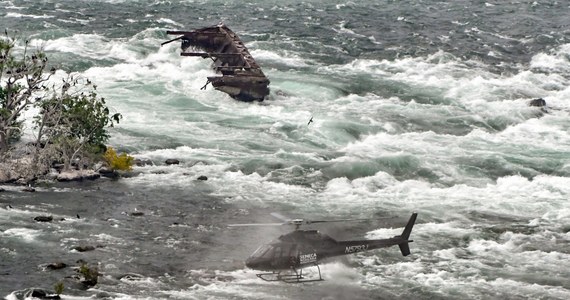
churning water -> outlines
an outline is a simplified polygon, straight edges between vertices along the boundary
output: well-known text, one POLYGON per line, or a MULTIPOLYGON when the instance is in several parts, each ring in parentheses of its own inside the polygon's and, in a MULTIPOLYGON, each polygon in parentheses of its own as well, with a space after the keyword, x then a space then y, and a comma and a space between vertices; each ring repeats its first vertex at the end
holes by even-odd
POLYGON ((73 266, 79 258, 98 267, 101 274, 98 285, 86 291, 66 288, 63 298, 170 299, 570 299, 570 6, 566 0, 508 1, 343 1, 333 0, 231 1, 12 0, 0 2, 0 25, 47 52, 52 63, 67 71, 93 80, 111 108, 125 117, 112 131, 111 145, 134 156, 153 160, 157 165, 135 168, 135 176, 114 181, 39 186, 36 193, 22 193, 19 187, 5 186, 0 196, 0 296, 15 299, 15 291, 33 287, 52 289, 54 284, 75 272, 70 268, 46 272, 45 264, 60 261, 73 266), (305 218, 371 218, 377 221, 317 228, 343 239, 356 237, 383 238, 398 234, 413 210, 420 214, 412 235, 411 255, 403 258, 396 247, 361 253, 323 265, 323 282, 296 285, 262 282, 242 262, 257 246, 288 230, 270 228, 227 229, 226 223, 271 221, 270 212, 305 218), (180 57, 177 43, 159 47, 168 37, 165 30, 191 30, 222 21, 240 35, 271 81, 271 98, 261 103, 241 103, 214 89, 200 90, 212 72, 208 60, 180 57), (527 104, 539 96, 547 101, 546 113, 527 104), (46 224, 33 222, 34 216, 50 214, 58 221, 46 224), (94 251, 80 253, 71 249, 78 245, 98 246, 94 251), (165 166, 166 158, 180 159, 181 165, 165 166), (195 180, 205 174, 207 181, 195 180), (139 210, 144 216, 130 215, 139 210))

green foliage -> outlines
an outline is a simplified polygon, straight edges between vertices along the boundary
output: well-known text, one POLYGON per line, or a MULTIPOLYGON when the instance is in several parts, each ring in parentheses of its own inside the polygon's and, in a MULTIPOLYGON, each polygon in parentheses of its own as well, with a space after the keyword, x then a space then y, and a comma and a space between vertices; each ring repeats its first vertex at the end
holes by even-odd
POLYGON ((86 264, 82 264, 79 269, 79 274, 83 275, 84 279, 83 283, 90 286, 93 286, 97 284, 98 280, 99 273, 96 267, 90 267, 86 264))
POLYGON ((7 102, 11 93, 17 92, 17 87, 13 87, 11 91, 8 90, 0 86, 0 122, 5 123, 7 128, 10 128, 10 130, 6 130, 7 134, 6 138, 8 143, 13 143, 19 140, 22 134, 23 120, 19 120, 19 114, 15 115, 15 119, 9 120, 11 116, 12 111, 10 110, 7 102))
MULTIPOLYGON (((105 99, 97 94, 96 87, 89 80, 71 75, 61 79, 53 80, 52 76, 58 72, 55 67, 48 68, 48 59, 42 50, 28 51, 28 41, 24 41, 23 52, 15 39, 0 37, 0 156, 9 156, 11 148, 21 135, 24 122, 22 116, 24 111, 37 107, 39 112, 33 118, 35 142, 29 152, 31 157, 30 170, 35 170, 36 174, 30 174, 31 177, 45 173, 54 161, 63 162, 65 170, 75 166, 88 166, 102 159, 109 136, 108 128, 119 122, 122 116, 118 113, 112 113, 107 106, 105 99)), ((119 157, 121 167, 130 167, 128 157, 119 157)))
POLYGON ((59 282, 54 285, 54 289, 55 293, 59 295, 63 293, 64 289, 64 283, 60 281, 61 282, 59 282))
MULTIPOLYGON (((107 127, 112 127, 114 123, 118 123, 122 117, 119 113, 111 114, 106 104, 105 99, 98 96, 94 89, 86 92, 72 94, 67 92, 60 96, 56 96, 44 101, 40 105, 42 111, 41 115, 36 119, 36 125, 40 125, 43 119, 43 124, 51 137, 57 137, 64 136, 83 141, 87 144, 92 146, 105 144, 109 137, 107 127)), ((78 81, 73 81, 76 86, 78 81)))
POLYGON ((26 65, 25 59, 16 59, 12 54, 15 44, 13 39, 7 38, 5 39, 0 39, 0 153, 5 152, 10 144, 16 141, 21 137, 23 121, 19 120, 22 111, 21 104, 29 102, 30 94, 25 92, 26 90, 24 86, 17 81, 23 78, 24 74, 28 74, 40 72, 43 68, 38 66, 45 62, 35 60, 26 65))
POLYGON ((130 156, 124 152, 119 155, 117 155, 116 151, 112 147, 108 147, 104 155, 105 160, 111 169, 116 170, 128 171, 132 170, 132 167, 134 163, 134 157, 130 156))

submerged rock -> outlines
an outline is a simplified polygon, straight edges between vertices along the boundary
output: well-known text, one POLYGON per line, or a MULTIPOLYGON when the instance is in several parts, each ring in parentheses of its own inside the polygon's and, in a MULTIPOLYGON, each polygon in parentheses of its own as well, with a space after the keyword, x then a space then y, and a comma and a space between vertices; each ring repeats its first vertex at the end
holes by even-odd
POLYGON ((154 165, 153 161, 149 159, 141 158, 137 158, 134 160, 134 164, 137 166, 141 167, 149 165, 151 166, 154 165))
POLYGON ((176 164, 177 166, 180 162, 179 160, 175 159, 167 159, 165 162, 166 165, 171 165, 176 164))
POLYGON ((34 187, 28 186, 24 188, 23 187, 22 191, 27 192, 33 192, 37 191, 33 188, 34 187))
POLYGON ((124 274, 117 277, 119 281, 120 280, 133 281, 137 281, 141 280, 145 278, 143 275, 134 273, 126 273, 128 274, 124 274))
POLYGON ((67 267, 67 265, 65 263, 61 262, 55 262, 57 263, 52 263, 47 265, 46 268, 50 270, 57 270, 62 269, 67 267))
POLYGON ((86 245, 84 246, 76 246, 71 249, 80 252, 84 252, 96 250, 94 246, 86 245))
POLYGON ((541 98, 536 98, 538 99, 534 99, 529 102, 529 106, 539 107, 543 107, 546 106, 546 102, 545 100, 541 98))
POLYGON ((119 177, 120 176, 118 172, 114 170, 104 167, 100 169, 99 168, 98 172, 101 176, 114 179, 119 177))
POLYGON ((59 295, 50 291, 44 290, 45 289, 34 288, 31 288, 20 291, 13 292, 16 299, 28 299, 32 298, 41 299, 61 299, 59 295))

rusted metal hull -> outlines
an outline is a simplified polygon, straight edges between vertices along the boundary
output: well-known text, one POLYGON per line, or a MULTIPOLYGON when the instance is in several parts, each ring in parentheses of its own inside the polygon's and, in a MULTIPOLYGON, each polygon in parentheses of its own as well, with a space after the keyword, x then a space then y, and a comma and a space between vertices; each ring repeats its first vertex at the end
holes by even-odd
POLYGON ((262 101, 268 96, 270 91, 268 86, 270 82, 238 36, 225 25, 221 24, 220 25, 208 27, 192 31, 167 31, 167 34, 175 34, 180 36, 172 40, 163 43, 163 45, 174 41, 180 40, 182 49, 181 56, 198 56, 204 58, 210 58, 213 62, 213 69, 222 76, 215 76, 207 77, 208 81, 204 87, 210 82, 215 89, 226 93, 235 99, 243 101, 262 101))
POLYGON ((262 101, 269 93, 269 89, 268 87, 269 81, 265 76, 228 75, 226 76, 208 77, 208 80, 215 89, 226 93, 237 100, 246 101, 262 101))

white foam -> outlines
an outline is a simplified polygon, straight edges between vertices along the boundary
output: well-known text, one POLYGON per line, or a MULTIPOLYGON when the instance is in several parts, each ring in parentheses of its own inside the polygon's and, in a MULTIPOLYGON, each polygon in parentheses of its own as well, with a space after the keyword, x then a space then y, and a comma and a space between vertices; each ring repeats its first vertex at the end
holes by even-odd
POLYGON ((534 56, 533 57, 530 63, 531 68, 536 69, 549 71, 558 72, 565 74, 570 74, 570 62, 568 59, 568 55, 570 55, 570 44, 564 44, 554 51, 550 53, 539 53, 534 56))
POLYGON ((180 27, 184 26, 183 25, 175 21, 168 18, 161 18, 157 20, 157 22, 169 24, 174 25, 180 27))
POLYGON ((296 54, 286 51, 282 51, 278 52, 260 49, 251 49, 249 51, 253 57, 255 57, 257 61, 261 62, 265 61, 277 63, 282 64, 293 67, 305 67, 309 65, 307 60, 296 54))
POLYGON ((7 12, 9 13, 6 13, 5 17, 12 18, 26 18, 41 19, 45 19, 54 18, 54 16, 44 14, 42 15, 23 14, 19 13, 11 12, 7 12))
POLYGON ((42 234, 42 231, 28 228, 10 228, 0 233, 2 236, 7 237, 12 237, 19 238, 26 242, 32 242, 36 240, 38 236, 42 234))

